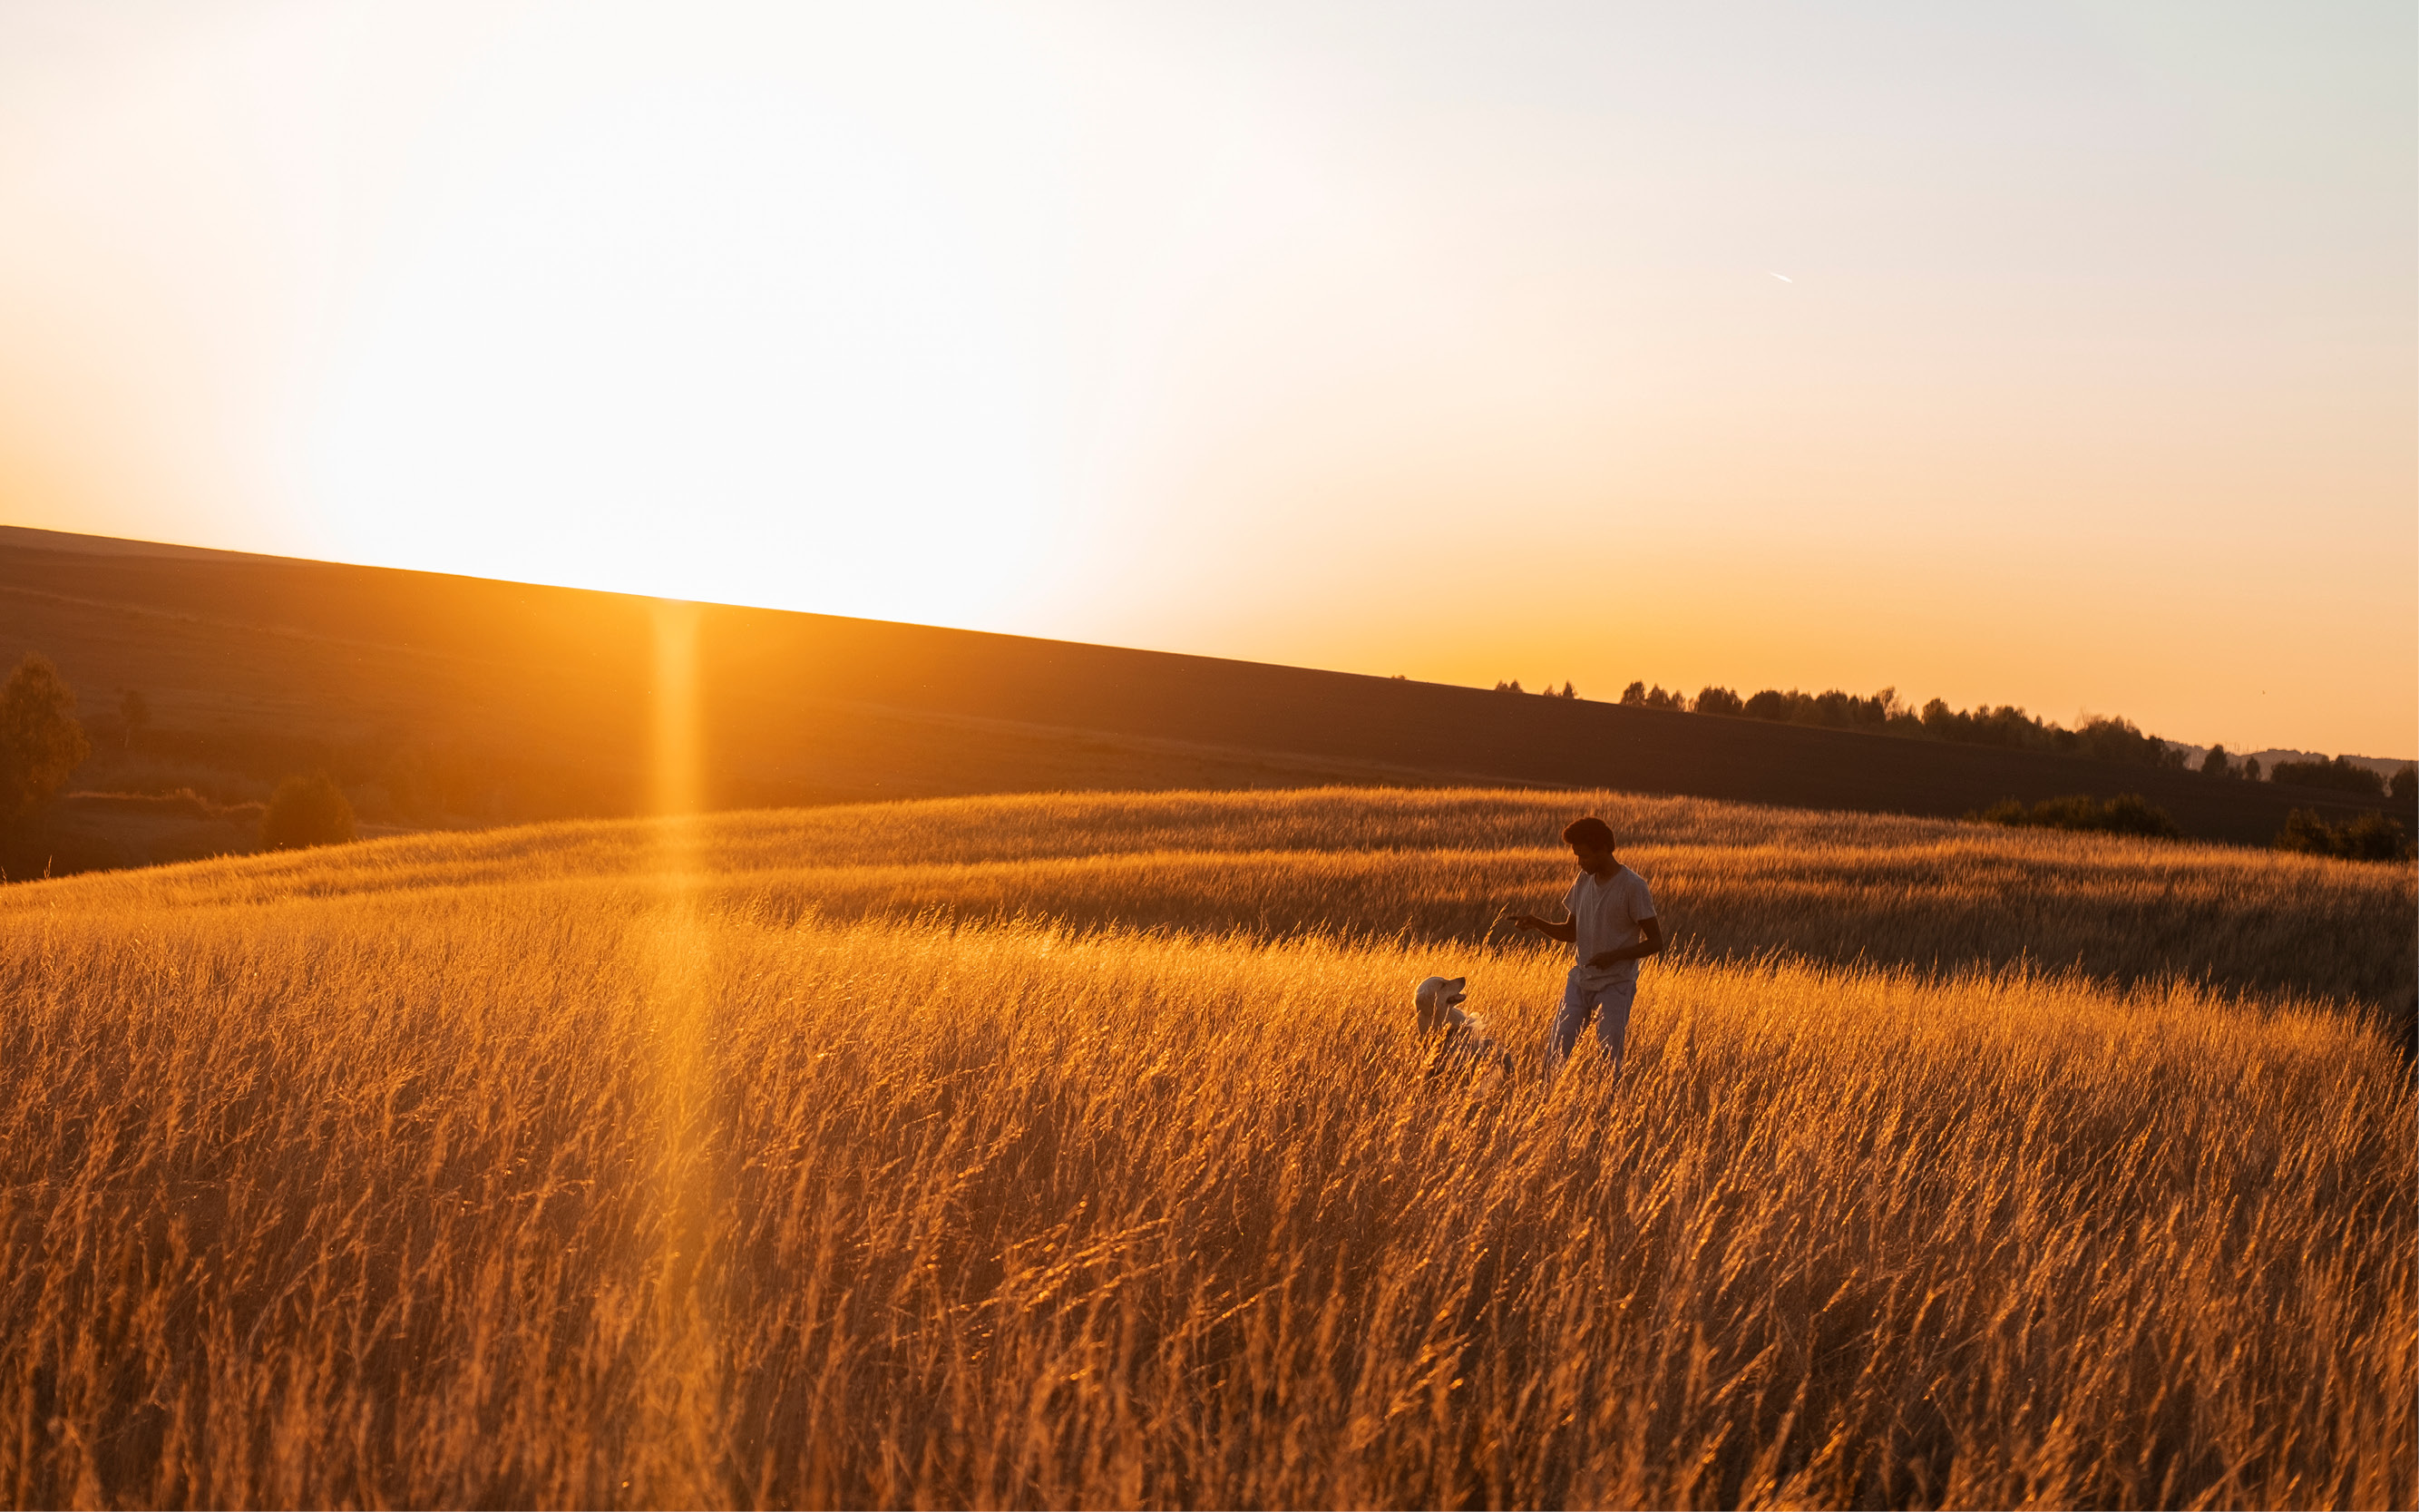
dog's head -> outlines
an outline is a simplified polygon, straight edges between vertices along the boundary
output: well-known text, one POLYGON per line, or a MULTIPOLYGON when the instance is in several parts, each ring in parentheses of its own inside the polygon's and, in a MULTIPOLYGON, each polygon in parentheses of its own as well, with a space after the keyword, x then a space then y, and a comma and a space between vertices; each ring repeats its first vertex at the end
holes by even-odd
POLYGON ((1415 995, 1415 1007, 1418 1028, 1424 1035, 1465 1021, 1466 1017, 1457 1006, 1464 1001, 1467 978, 1447 979, 1432 976, 1419 982, 1415 995))

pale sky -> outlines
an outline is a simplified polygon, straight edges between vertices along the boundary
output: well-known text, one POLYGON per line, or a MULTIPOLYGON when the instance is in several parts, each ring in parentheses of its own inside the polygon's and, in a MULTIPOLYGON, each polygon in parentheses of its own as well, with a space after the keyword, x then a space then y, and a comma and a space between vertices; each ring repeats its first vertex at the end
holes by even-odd
POLYGON ((2411 5, 1019 5, 77 4, 0 3, 0 519, 8 523, 1469 682, 1833 687, 2020 704, 2054 719, 2119 712, 2175 739, 2409 756, 2419 742, 2419 34, 2411 5))

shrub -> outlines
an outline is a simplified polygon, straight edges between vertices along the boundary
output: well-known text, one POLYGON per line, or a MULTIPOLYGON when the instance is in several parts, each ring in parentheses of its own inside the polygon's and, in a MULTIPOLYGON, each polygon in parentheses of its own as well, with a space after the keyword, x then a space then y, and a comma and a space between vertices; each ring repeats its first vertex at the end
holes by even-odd
POLYGON ((88 755, 91 749, 81 724, 74 718, 75 695, 45 656, 28 653, 0 687, 0 824, 12 823, 51 800, 66 779, 88 755))
POLYGON ((2387 790, 2383 776, 2339 754, 2331 762, 2278 762, 2270 773, 2270 780, 2282 784, 2382 795, 2387 790))
POLYGON ((2367 813, 2342 825, 2329 825, 2313 810, 2293 810, 2275 841, 2276 849, 2364 861, 2401 861, 2413 857, 2413 842, 2399 824, 2382 813, 2367 813))
POLYGON ((278 787, 262 820, 261 834, 263 847, 272 851, 348 842, 355 838, 355 816, 341 788, 323 771, 306 776, 289 776, 278 787))
POLYGON ((1716 686, 1708 686, 1702 689, 1692 704, 1695 713, 1737 716, 1743 713, 1744 702, 1731 689, 1716 686))
POLYGON ((1973 817, 2002 825, 2103 832, 2165 839, 2181 839, 2181 831, 2170 816, 2137 794, 2123 794, 2103 801, 2083 794, 2045 798, 2027 809, 2019 799, 2006 799, 1973 817))

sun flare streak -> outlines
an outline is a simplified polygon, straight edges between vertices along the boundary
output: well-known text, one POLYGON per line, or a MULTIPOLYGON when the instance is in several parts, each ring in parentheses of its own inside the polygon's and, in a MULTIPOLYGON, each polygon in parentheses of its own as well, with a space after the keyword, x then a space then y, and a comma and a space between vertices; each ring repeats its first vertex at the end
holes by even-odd
POLYGON ((709 1235, 722 1198, 709 1159, 715 1090, 705 1017, 711 950, 699 891, 701 862, 701 740, 698 671, 701 605, 659 600, 651 607, 655 642, 651 796, 655 824, 656 921, 650 937, 648 1011, 658 1137, 652 1182, 654 1243, 635 1254, 639 1292, 652 1298, 650 1351, 641 1405, 648 1484, 681 1500, 702 1500, 716 1453, 710 1424, 719 1388, 723 1306, 709 1235))

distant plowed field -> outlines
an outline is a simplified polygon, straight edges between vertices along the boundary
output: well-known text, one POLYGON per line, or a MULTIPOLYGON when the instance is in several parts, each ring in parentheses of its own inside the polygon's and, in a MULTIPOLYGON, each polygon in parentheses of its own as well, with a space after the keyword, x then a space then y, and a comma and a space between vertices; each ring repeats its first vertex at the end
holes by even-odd
MULTIPOLYGON (((364 820, 413 825, 625 816, 649 810, 665 666, 686 667, 695 702, 700 808, 719 809, 1026 792, 1287 789, 1317 785, 1596 787, 1811 808, 1959 817, 2009 798, 2140 794, 2194 837, 2267 847, 2298 808, 2337 824, 2388 810, 2408 829, 2409 809, 2369 795, 2277 785, 2070 755, 1617 705, 1604 687, 1569 701, 1277 665, 732 606, 681 605, 620 594, 334 563, 212 552, 0 528, 0 655, 47 654, 105 730, 75 787, 100 793, 194 791, 223 805, 265 799, 284 775, 325 766, 348 788, 364 820), (110 722, 119 688, 146 691, 151 723, 134 733, 110 722)), ((194 834, 136 834, 79 824, 0 859, 13 878, 227 850, 194 834)))
POLYGON ((0 905, 0 1498, 13 1504, 2409 1505, 2414 1497, 2414 1114, 2408 1063, 2378 1026, 2409 1010, 2414 872, 2241 851, 1603 795, 1364 791, 978 799, 493 830, 9 887, 0 905), (1620 1084, 1586 1050, 1548 1085, 1534 1055, 1567 958, 1502 931, 1504 912, 1550 911, 1571 872, 1554 832, 1585 807, 1613 822, 1677 941, 1647 967, 1620 1084), (1424 1076, 1408 994, 1430 971, 1463 976, 1519 1069, 1466 1081, 1424 1076))

